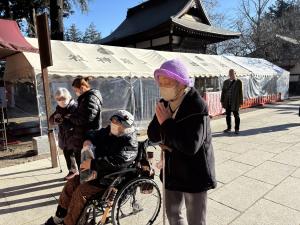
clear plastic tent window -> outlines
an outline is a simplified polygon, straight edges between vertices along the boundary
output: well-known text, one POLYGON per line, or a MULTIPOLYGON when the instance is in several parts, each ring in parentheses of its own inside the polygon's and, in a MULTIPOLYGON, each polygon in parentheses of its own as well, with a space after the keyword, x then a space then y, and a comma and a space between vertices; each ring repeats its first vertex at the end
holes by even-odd
MULTIPOLYGON (((151 120, 154 114, 155 105, 159 98, 159 90, 153 79, 141 78, 96 78, 91 81, 91 87, 100 90, 103 100, 102 121, 104 126, 108 125, 110 117, 114 111, 121 109, 125 109, 133 113, 135 117, 137 127, 146 127, 149 120, 151 120)), ((41 122, 41 126, 42 134, 47 134, 46 110, 43 92, 43 87, 41 79, 41 75, 37 75, 37 90, 39 94, 38 101, 38 105, 41 122)), ((52 104, 52 110, 55 110, 56 104, 53 95, 58 87, 64 87, 71 91, 70 92, 75 100, 76 98, 71 85, 74 77, 69 77, 67 78, 60 78, 52 79, 50 85, 52 104)))

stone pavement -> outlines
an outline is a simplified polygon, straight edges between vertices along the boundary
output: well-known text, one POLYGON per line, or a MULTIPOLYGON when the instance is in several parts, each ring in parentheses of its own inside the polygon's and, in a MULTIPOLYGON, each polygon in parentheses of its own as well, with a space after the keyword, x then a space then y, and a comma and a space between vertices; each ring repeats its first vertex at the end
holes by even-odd
MULTIPOLYGON (((225 118, 212 120, 213 140, 216 162, 216 171, 218 183, 218 188, 209 192, 207 220, 207 225, 300 225, 300 118, 297 114, 300 101, 292 101, 276 105, 268 105, 263 109, 241 114, 241 132, 239 136, 233 134, 225 135, 221 132, 225 127, 225 118)), ((51 163, 49 159, 45 159, 29 163, 0 169, 0 225, 39 225, 55 212, 57 199, 64 183, 61 178, 66 174, 66 167, 63 162, 63 174, 56 168, 50 168, 51 163)), ((154 224, 162 224, 161 216, 154 224)))

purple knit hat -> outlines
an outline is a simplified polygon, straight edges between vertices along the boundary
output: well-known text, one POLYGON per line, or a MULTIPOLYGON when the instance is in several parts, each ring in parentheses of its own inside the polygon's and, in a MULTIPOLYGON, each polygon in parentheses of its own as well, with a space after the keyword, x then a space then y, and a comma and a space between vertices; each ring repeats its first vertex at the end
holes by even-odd
POLYGON ((180 59, 171 59, 173 60, 169 60, 163 63, 160 68, 155 70, 154 75, 155 80, 158 82, 158 79, 161 75, 178 81, 180 83, 187 86, 191 86, 191 82, 192 83, 188 75, 188 71, 186 66, 184 64, 180 59))

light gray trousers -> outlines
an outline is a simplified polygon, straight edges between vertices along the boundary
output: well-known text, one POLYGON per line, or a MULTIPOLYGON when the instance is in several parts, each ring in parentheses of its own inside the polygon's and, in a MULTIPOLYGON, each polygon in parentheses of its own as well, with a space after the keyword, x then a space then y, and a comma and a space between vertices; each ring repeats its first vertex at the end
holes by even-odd
POLYGON ((186 209, 186 213, 188 225, 206 225, 206 218, 207 196, 207 192, 193 193, 189 193, 181 192, 166 190, 166 212, 168 220, 171 225, 186 225, 186 221, 182 213, 183 202, 185 202, 186 209))

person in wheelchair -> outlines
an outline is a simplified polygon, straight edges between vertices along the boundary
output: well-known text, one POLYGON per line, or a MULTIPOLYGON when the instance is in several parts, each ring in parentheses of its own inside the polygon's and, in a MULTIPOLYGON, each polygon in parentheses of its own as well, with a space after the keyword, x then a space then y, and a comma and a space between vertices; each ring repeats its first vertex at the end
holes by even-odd
POLYGON ((65 185, 59 198, 59 202, 55 216, 49 218, 45 224, 46 225, 54 225, 58 224, 71 225, 75 225, 87 201, 96 194, 100 193, 107 188, 100 184, 100 179, 107 174, 121 170, 129 165, 133 163, 138 153, 138 143, 134 123, 134 118, 132 114, 125 110, 119 110, 110 117, 111 122, 110 125, 97 131, 89 132, 83 146, 83 148, 89 149, 91 145, 95 146, 95 158, 82 162, 80 166, 82 172, 83 171, 90 169, 97 172, 97 178, 94 179, 85 183, 80 183, 80 176, 76 176, 68 181, 65 185))

